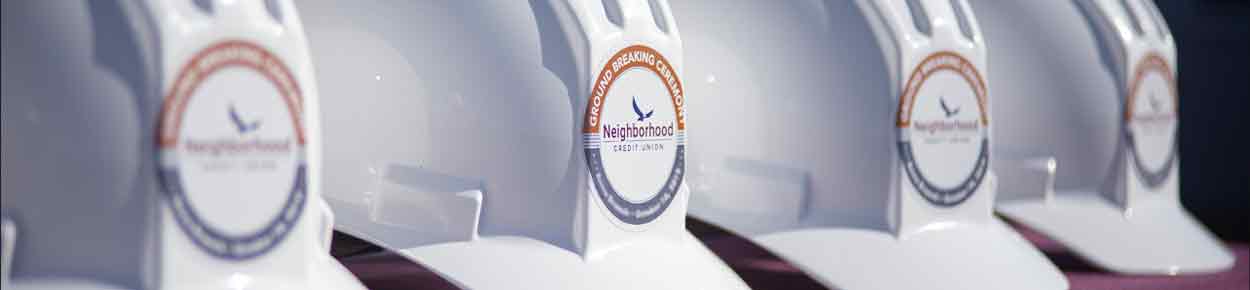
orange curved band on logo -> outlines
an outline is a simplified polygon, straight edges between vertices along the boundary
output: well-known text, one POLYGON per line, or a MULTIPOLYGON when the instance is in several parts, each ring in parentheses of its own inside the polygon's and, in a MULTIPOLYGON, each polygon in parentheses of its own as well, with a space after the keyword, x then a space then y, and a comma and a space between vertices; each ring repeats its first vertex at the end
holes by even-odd
POLYGON ((227 67, 239 66, 251 69, 261 74, 277 88, 289 110, 291 119, 295 127, 297 143, 301 145, 305 144, 304 130, 302 124, 302 91, 292 75, 281 59, 259 46, 245 41, 230 40, 218 43, 199 51, 180 70, 175 80, 170 86, 164 98, 158 130, 159 147, 171 147, 176 145, 181 128, 183 115, 191 95, 205 79, 213 73, 227 67))
POLYGON ((1161 55, 1152 52, 1143 57, 1137 64, 1133 78, 1129 84, 1124 113, 1125 122, 1131 122, 1133 117, 1133 111, 1136 99, 1137 91, 1141 85, 1146 73, 1153 71, 1161 73, 1168 83, 1169 89, 1172 95, 1173 101, 1173 110, 1175 111, 1179 103, 1177 88, 1173 73, 1167 61, 1161 55))
POLYGON ((917 94, 925 81, 935 73, 945 70, 949 70, 958 74, 971 84, 976 95, 980 118, 982 125, 989 125, 985 107, 987 95, 986 85, 980 73, 972 63, 957 53, 949 51, 941 51, 930 55, 917 64, 908 78, 901 95, 897 113, 896 126, 900 128, 906 128, 910 126, 912 112, 917 94))
POLYGON ((683 87, 677 74, 668 61, 657 51, 649 47, 641 45, 633 45, 620 50, 608 60, 593 83, 585 114, 584 133, 596 133, 600 132, 601 114, 606 95, 622 72, 632 68, 639 67, 645 68, 657 74, 663 82, 670 95, 676 115, 677 125, 677 130, 684 130, 685 120, 683 87))

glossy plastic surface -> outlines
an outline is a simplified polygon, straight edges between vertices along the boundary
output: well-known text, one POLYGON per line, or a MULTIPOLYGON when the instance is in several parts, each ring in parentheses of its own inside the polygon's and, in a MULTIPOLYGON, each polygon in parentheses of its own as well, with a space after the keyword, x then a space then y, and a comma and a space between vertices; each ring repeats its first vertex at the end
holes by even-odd
POLYGON ((1175 100, 1189 96, 1175 96, 1176 57, 1174 41, 1155 5, 1149 1, 1081 0, 1054 4, 992 1, 973 1, 980 10, 986 11, 986 32, 991 48, 992 74, 1001 97, 994 108, 1001 125, 995 133, 999 141, 998 171, 1021 177, 1003 181, 997 211, 1060 242, 1099 267, 1118 273, 1167 275, 1214 272, 1232 267, 1235 258, 1179 204, 1179 161, 1175 156, 1175 100), (1172 112, 1170 126, 1161 140, 1133 138, 1140 127, 1127 111, 1131 96, 1151 81, 1162 82, 1159 87, 1172 89, 1171 99, 1159 99, 1154 94, 1138 100, 1137 115, 1172 112), (1169 158, 1158 177, 1140 169, 1138 151, 1169 158), (1048 172, 1016 161, 1041 158, 1055 161, 1048 172), (1158 75, 1167 77, 1142 82, 1143 70, 1157 68, 1158 75))
MULTIPOLYGON (((160 153, 157 137, 162 108, 179 71, 199 53, 221 43, 251 43, 250 51, 266 51, 299 87, 303 100, 290 109, 298 113, 316 107, 317 92, 299 21, 290 1, 88 1, 4 2, 3 45, 4 214, 20 232, 13 241, 13 277, 6 289, 353 289, 364 287, 329 255, 328 236, 333 217, 315 189, 299 195, 298 214, 287 216, 291 223, 281 225, 284 236, 247 255, 232 255, 245 250, 216 252, 190 236, 207 227, 233 235, 250 231, 269 217, 256 218, 257 205, 282 198, 264 194, 235 199, 240 192, 250 192, 252 184, 207 183, 200 192, 181 193, 201 215, 200 228, 185 225, 174 213, 175 203, 157 173, 168 158, 160 153)), ((245 85, 220 86, 222 80, 237 81, 249 70, 232 68, 221 74, 205 73, 207 81, 233 94, 212 91, 198 96, 242 98, 263 95, 245 85)), ((310 127, 306 151, 317 151, 316 116, 296 114, 289 120, 301 120, 310 127)), ((189 117, 181 120, 231 127, 224 109, 213 118, 189 117)), ((315 177, 320 162, 313 156, 305 161, 315 177)), ((209 133, 201 127, 184 132, 209 133)))
MULTIPOLYGON (((702 141, 691 149, 691 214, 746 236, 801 268, 823 284, 840 289, 1065 289, 1066 281, 1049 261, 1001 221, 990 215, 990 203, 994 198, 994 177, 988 174, 978 190, 951 205, 936 205, 915 192, 899 161, 895 120, 904 86, 915 66, 941 51, 962 56, 972 67, 985 72, 985 50, 973 13, 963 1, 800 1, 772 2, 740 1, 684 1, 673 4, 685 36, 692 103, 700 106, 699 114, 691 115, 692 137, 702 141), (914 20, 908 2, 927 12, 914 20)), ((935 166, 965 166, 963 159, 938 158, 935 166)), ((964 110, 976 113, 975 103, 965 103, 964 110)))
MULTIPOLYGON (((298 8, 305 17, 323 95, 327 162, 325 191, 338 216, 335 228, 395 251, 431 269, 458 286, 475 289, 639 289, 744 289, 742 281, 684 229, 686 193, 684 184, 653 220, 631 223, 611 215, 595 190, 584 152, 583 125, 593 81, 615 52, 634 45, 645 45, 664 57, 677 77, 683 72, 681 42, 665 1, 589 1, 538 0, 483 3, 472 1, 431 2, 305 1, 298 8)), ((663 108, 657 103, 636 105, 638 110, 663 108)))
MULTIPOLYGON (((782 3, 747 1, 686 1, 674 3, 674 12, 683 27, 689 65, 691 103, 701 109, 690 118, 693 139, 691 163, 692 215, 745 236, 797 266, 827 286, 842 289, 1064 289, 1067 281, 1038 251, 990 213, 995 179, 987 173, 979 188, 959 199, 930 201, 914 190, 897 152, 899 99, 914 68, 934 55, 960 55, 967 65, 986 72, 985 46, 970 7, 961 1, 789 1, 782 3)), ((924 165, 951 171, 967 167, 967 157, 935 156, 924 165)), ((953 97, 940 102, 950 116, 957 110, 978 113, 975 101, 955 104, 953 97)), ((949 86, 952 79, 935 78, 931 86, 949 86)))

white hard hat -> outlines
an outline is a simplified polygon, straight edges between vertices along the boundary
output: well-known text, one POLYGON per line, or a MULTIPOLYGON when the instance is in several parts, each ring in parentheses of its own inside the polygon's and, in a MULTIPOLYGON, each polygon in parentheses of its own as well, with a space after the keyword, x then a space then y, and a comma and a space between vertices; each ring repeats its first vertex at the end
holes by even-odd
POLYGON ((1043 255, 991 213, 995 178, 988 168, 992 124, 988 107, 995 97, 987 76, 986 47, 970 7, 963 1, 880 1, 806 1, 781 3, 750 1, 686 1, 674 3, 674 11, 685 33, 691 106, 700 109, 691 115, 690 177, 692 190, 691 212, 694 216, 743 235, 798 267, 826 286, 844 289, 1066 289, 1066 280, 1043 255))
POLYGON ((1172 37, 1160 13, 1151 1, 1084 0, 1056 3, 978 1, 978 8, 988 12, 986 33, 992 50, 991 81, 995 83, 999 97, 994 113, 999 125, 994 134, 1003 154, 998 154, 995 167, 1002 177, 999 213, 1052 237, 1101 268, 1120 273, 1141 274, 1169 274, 1214 272, 1232 267, 1235 259, 1220 243, 1183 209, 1180 203, 1177 140, 1176 52, 1172 37))
POLYGON ((299 21, 290 1, 5 1, 3 5, 3 149, 4 259, 13 276, 4 288, 29 289, 364 289, 360 283, 328 255, 332 216, 315 188, 318 167, 316 119, 303 113, 316 105, 317 93, 299 21))
POLYGON ((539 0, 486 3, 471 1, 385 3, 361 0, 343 7, 332 1, 301 2, 324 98, 326 178, 325 191, 339 218, 335 228, 395 251, 427 267, 457 285, 468 288, 509 289, 745 288, 744 282, 684 229, 687 192, 684 181, 684 94, 681 90, 682 45, 665 1, 593 1, 539 0))

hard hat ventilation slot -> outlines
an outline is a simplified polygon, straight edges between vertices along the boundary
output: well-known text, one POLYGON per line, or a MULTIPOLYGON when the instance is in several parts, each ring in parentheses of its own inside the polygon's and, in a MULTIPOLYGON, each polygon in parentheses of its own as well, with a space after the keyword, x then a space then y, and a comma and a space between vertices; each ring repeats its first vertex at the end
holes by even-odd
POLYGON ((926 35, 931 35, 931 24, 926 11, 922 4, 917 0, 907 0, 906 3, 910 12, 913 22, 913 24, 916 30, 926 35))
POLYGON ((971 24, 968 18, 968 13, 964 11, 965 7, 963 2, 959 0, 950 0, 950 4, 953 8, 957 23, 960 30, 964 37, 971 41, 974 40, 974 32, 971 24))
POLYGON ((1137 14, 1131 8, 1130 3, 1126 0, 1119 0, 1120 8, 1126 16, 1127 16, 1132 28, 1135 35, 1140 36, 1144 34, 1144 30, 1140 21, 1137 14))
POLYGON ((611 23, 619 27, 623 27, 624 22, 623 17, 622 10, 619 2, 615 0, 601 0, 605 15, 611 23))
POLYGON ((1142 6, 1147 10, 1155 25, 1155 29, 1156 29, 1160 37, 1170 35, 1166 22, 1157 7, 1148 1, 1142 0, 1142 6))
POLYGON ((668 15, 667 11, 664 8, 657 0, 648 0, 651 10, 651 14, 656 25, 662 32, 666 33, 670 33, 666 15, 668 15))
POLYGON ((267 12, 274 20, 280 24, 283 23, 283 13, 280 3, 278 3, 278 0, 265 0, 264 4, 267 12))
POLYGON ((213 11, 214 4, 213 6, 212 0, 192 0, 191 3, 203 13, 212 15, 213 11))

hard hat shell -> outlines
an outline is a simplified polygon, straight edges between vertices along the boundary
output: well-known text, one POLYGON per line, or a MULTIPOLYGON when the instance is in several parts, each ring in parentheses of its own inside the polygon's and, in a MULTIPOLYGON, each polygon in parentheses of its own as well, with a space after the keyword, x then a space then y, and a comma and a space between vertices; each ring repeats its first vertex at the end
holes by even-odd
POLYGON ((304 115, 308 108, 316 108, 317 92, 299 20, 291 1, 243 2, 219 1, 58 1, 54 2, 4 2, 3 14, 3 143, 5 244, 15 246, 4 258, 13 260, 11 286, 20 289, 148 289, 157 288, 314 289, 360 289, 360 283, 328 255, 331 215, 315 186, 319 171, 319 138, 315 115, 304 115))
POLYGON ((1234 256, 1179 204, 1178 107, 1180 97, 1176 85, 1176 47, 1166 23, 1152 1, 1077 1, 1048 4, 977 1, 977 6, 987 11, 987 42, 991 44, 992 77, 1002 97, 994 109, 1001 125, 995 133, 1000 145, 996 170, 1004 176, 997 212, 1055 239, 1102 269, 1125 274, 1175 274, 1216 272, 1233 266, 1234 256))
POLYGON ((691 116, 691 155, 691 215, 741 234, 791 263, 829 288, 850 289, 1059 289, 1066 288, 1066 280, 1045 257, 990 213, 994 194, 994 177, 985 164, 993 123, 985 117, 994 98, 992 83, 986 83, 986 51, 971 8, 961 1, 789 1, 782 3, 747 1, 687 1, 674 4, 674 10, 685 31, 691 103, 701 109, 691 116), (930 183, 947 186, 966 174, 972 182, 957 183, 957 190, 923 190, 930 183), (923 144, 924 133, 934 135, 939 145, 923 144), (972 127, 976 135, 952 129, 972 127))
POLYGON ((592 1, 538 0, 483 3, 473 1, 384 3, 364 0, 345 7, 329 1, 301 2, 301 13, 306 17, 324 99, 326 178, 325 191, 339 218, 336 227, 341 231, 383 246, 425 266, 456 285, 468 288, 605 289, 666 288, 742 289, 746 285, 684 228, 687 188, 684 181, 682 113, 682 48, 677 28, 664 1, 592 1), (631 133, 607 139, 617 121, 635 132, 648 129, 647 137, 631 133), (610 142, 633 143, 639 151, 611 152, 610 142), (645 158, 621 157, 646 152, 659 152, 645 158))

